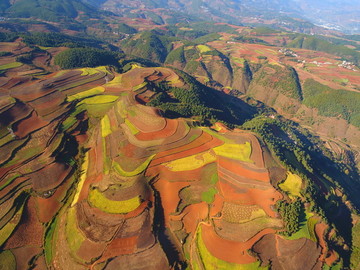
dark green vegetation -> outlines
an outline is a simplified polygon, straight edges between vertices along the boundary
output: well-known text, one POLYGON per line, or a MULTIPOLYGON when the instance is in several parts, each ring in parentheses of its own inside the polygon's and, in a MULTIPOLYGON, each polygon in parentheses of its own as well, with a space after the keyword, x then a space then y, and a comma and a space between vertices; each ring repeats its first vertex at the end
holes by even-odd
POLYGON ((172 47, 171 42, 175 40, 174 38, 153 32, 143 32, 139 37, 135 39, 127 40, 124 42, 122 47, 124 51, 128 54, 148 59, 153 61, 162 63, 165 61, 167 54, 171 51, 172 47))
POLYGON ((296 200, 295 202, 279 201, 277 203, 277 209, 280 214, 282 217, 285 223, 285 231, 280 233, 286 236, 290 236, 295 233, 300 229, 300 223, 302 218, 304 218, 304 208, 300 200, 296 200))
POLYGON ((118 60, 119 60, 121 56, 120 54, 104 50, 89 48, 76 48, 72 49, 69 49, 58 54, 55 58, 55 64, 58 65, 63 69, 67 69, 83 67, 94 67, 104 65, 111 65, 118 66, 119 64, 118 60))
POLYGON ((266 64, 256 74, 254 77, 254 82, 268 88, 274 89, 288 97, 301 101, 303 97, 302 96, 301 87, 297 73, 294 68, 288 66, 284 68, 280 67, 276 65, 270 65, 266 64), (274 72, 268 72, 270 67, 274 72))
POLYGON ((355 126, 360 127, 360 93, 341 90, 333 89, 318 82, 312 79, 307 79, 304 84, 303 89, 304 99, 303 103, 309 107, 318 109, 320 114, 324 116, 336 117, 344 119, 350 123, 355 126))
POLYGON ((244 43, 256 44, 269 45, 266 41, 260 39, 255 37, 243 36, 237 36, 239 37, 235 37, 234 40, 244 43))
POLYGON ((8 17, 25 18, 35 17, 44 20, 49 21, 53 21, 70 20, 75 18, 79 16, 80 12, 86 15, 90 15, 96 17, 98 13, 93 7, 87 5, 80 1, 68 0, 22 0, 16 1, 10 6, 10 2, 5 0, 5 3, 2 2, 0 8, 8 17))
POLYGON ((122 33, 127 34, 134 34, 138 32, 135 28, 131 27, 128 25, 124 23, 120 23, 118 26, 117 30, 122 33))
POLYGON ((167 117, 195 117, 203 124, 207 125, 219 121, 224 122, 230 125, 239 125, 252 116, 256 112, 254 108, 232 97, 205 86, 196 81, 196 80, 183 72, 177 71, 188 85, 188 89, 169 87, 165 84, 153 85, 153 90, 157 93, 153 100, 147 105, 158 107, 164 111, 167 117))
POLYGON ((82 47, 91 47, 100 48, 104 43, 96 39, 92 38, 84 38, 72 36, 67 35, 59 33, 53 33, 55 32, 49 33, 34 32, 27 34, 23 34, 19 35, 24 38, 23 39, 26 44, 33 45, 38 45, 46 47, 67 47, 71 48, 82 47))

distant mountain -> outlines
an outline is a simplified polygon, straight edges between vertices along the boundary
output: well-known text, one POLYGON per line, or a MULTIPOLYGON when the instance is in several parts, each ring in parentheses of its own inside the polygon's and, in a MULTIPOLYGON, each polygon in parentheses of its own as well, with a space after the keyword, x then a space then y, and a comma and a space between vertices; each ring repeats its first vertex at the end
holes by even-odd
POLYGON ((80 15, 84 16, 97 17, 98 15, 98 10, 92 6, 87 4, 80 1, 72 0, 22 0, 12 1, 6 0, 1 2, 0 7, 0 11, 4 17, 19 18, 35 18, 47 21, 52 21, 71 20, 76 18, 80 15))
MULTIPOLYGON (((165 23, 173 23, 173 18, 178 16, 178 12, 184 13, 190 15, 195 16, 201 19, 219 21, 237 24, 268 24, 274 27, 310 33, 319 33, 319 31, 314 31, 315 26, 311 23, 330 29, 333 29, 350 32, 360 31, 360 20, 358 15, 360 10, 360 4, 355 1, 334 1, 328 0, 319 2, 307 0, 306 1, 294 0, 257 0, 253 1, 249 0, 233 0, 229 1, 225 0, 194 0, 190 1, 180 0, 163 0, 159 1, 145 0, 102 0, 98 1, 92 0, 85 0, 91 4, 95 4, 99 7, 116 13, 122 16, 128 16, 152 19, 159 15, 165 23)), ((157 18, 156 22, 161 24, 161 20, 157 18)))
POLYGON ((351 33, 360 33, 360 1, 339 0, 341 1, 327 0, 320 1, 302 0, 292 0, 297 3, 306 18, 307 18, 318 25, 324 27, 338 30, 351 33))

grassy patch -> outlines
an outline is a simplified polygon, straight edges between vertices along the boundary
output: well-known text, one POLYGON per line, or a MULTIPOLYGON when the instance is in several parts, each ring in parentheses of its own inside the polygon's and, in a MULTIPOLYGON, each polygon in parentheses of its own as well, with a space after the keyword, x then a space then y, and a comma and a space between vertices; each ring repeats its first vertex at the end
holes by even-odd
POLYGON ((70 207, 67 212, 66 229, 66 237, 68 244, 69 247, 72 253, 75 255, 81 246, 81 245, 86 239, 84 235, 79 230, 77 222, 76 209, 75 207, 70 207))
POLYGON ((200 53, 204 53, 212 50, 207 46, 205 45, 198 45, 197 47, 200 52, 200 53))
POLYGON ((104 212, 108 213, 117 214, 125 214, 130 212, 133 211, 140 206, 141 202, 139 196, 137 196, 128 200, 120 201, 115 201, 107 199, 98 189, 92 189, 89 193, 88 201, 92 206, 97 208, 104 212))
POLYGON ((122 176, 129 177, 131 177, 139 174, 143 172, 147 167, 155 155, 152 155, 144 162, 138 167, 134 170, 129 172, 122 169, 120 165, 116 162, 113 162, 113 165, 112 165, 115 171, 122 176))
POLYGON ((89 156, 88 152, 86 152, 84 158, 83 162, 81 166, 81 173, 80 180, 78 184, 77 188, 73 201, 71 205, 71 207, 75 205, 77 202, 79 198, 80 193, 83 187, 84 183, 86 179, 88 166, 89 166, 89 156))
POLYGON ((298 175, 290 173, 289 171, 286 179, 283 183, 279 184, 279 187, 288 194, 290 195, 288 196, 292 198, 296 197, 300 197, 301 195, 300 193, 302 184, 302 180, 298 175))
POLYGON ((138 85, 133 87, 132 90, 132 91, 136 91, 141 89, 147 85, 147 82, 144 82, 138 85))
POLYGON ((248 162, 253 162, 250 158, 251 152, 252 150, 251 145, 248 141, 244 144, 232 144, 226 143, 220 146, 213 148, 213 149, 217 155, 218 155, 236 160, 248 162))
POLYGON ((105 137, 111 134, 112 133, 110 120, 108 116, 109 115, 105 115, 101 120, 101 127, 102 137, 105 137))
POLYGON ((71 102, 71 101, 79 99, 81 99, 93 96, 99 94, 103 93, 105 90, 105 88, 100 86, 93 88, 86 91, 81 92, 67 97, 67 101, 71 102))
POLYGON ((351 269, 358 269, 360 265, 360 223, 357 223, 352 229, 353 244, 352 249, 353 252, 352 252, 350 261, 351 265, 351 269))
POLYGON ((5 70, 18 67, 22 66, 23 64, 19 62, 12 62, 14 63, 3 64, 5 65, 0 65, 0 70, 5 70))
POLYGON ((11 251, 9 250, 5 250, 0 253, 0 269, 3 270, 15 270, 16 268, 16 261, 15 257, 11 251))
POLYGON ((22 175, 20 174, 16 174, 12 176, 7 179, 5 183, 0 186, 0 191, 10 184, 16 179, 22 175))
POLYGON ((53 248, 56 246, 54 245, 53 244, 53 240, 55 232, 56 227, 57 225, 58 219, 55 219, 49 226, 46 233, 44 247, 45 260, 48 266, 51 265, 53 257, 53 248))
POLYGON ((309 221, 313 215, 311 212, 305 212, 306 217, 305 220, 300 223, 300 230, 288 237, 286 237, 286 239, 291 240, 296 240, 302 238, 307 238, 316 242, 317 241, 315 237, 315 239, 311 236, 315 236, 315 232, 313 231, 315 226, 314 223, 315 222, 313 218, 312 221, 309 222, 309 221))
POLYGON ((209 204, 213 203, 215 194, 217 193, 217 189, 213 187, 211 187, 211 188, 201 194, 201 197, 202 201, 203 201, 209 204))
POLYGON ((264 270, 269 268, 267 267, 262 267, 260 266, 260 262, 257 262, 249 264, 237 264, 224 261, 217 258, 212 255, 207 249, 202 239, 201 234, 201 228, 200 226, 196 235, 196 242, 198 250, 200 256, 205 269, 208 270, 257 270, 262 269, 264 270))

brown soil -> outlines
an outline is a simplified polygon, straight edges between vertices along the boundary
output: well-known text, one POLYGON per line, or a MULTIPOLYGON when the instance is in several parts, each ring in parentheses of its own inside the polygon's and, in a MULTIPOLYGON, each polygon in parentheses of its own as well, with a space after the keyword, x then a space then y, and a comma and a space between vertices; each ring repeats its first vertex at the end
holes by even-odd
POLYGON ((13 125, 13 129, 14 133, 17 137, 22 138, 26 137, 29 134, 34 131, 42 128, 48 124, 48 122, 47 121, 43 121, 42 119, 38 117, 38 115, 34 110, 31 115, 29 117, 18 122, 13 125))
POLYGON ((141 132, 135 135, 135 137, 139 140, 145 141, 150 140, 154 140, 163 139, 167 137, 172 136, 176 131, 178 125, 178 121, 176 120, 170 119, 166 119, 166 124, 165 128, 159 131, 156 131, 147 133, 143 133, 141 132))
POLYGON ((205 224, 201 224, 202 232, 202 238, 206 247, 212 255, 222 260, 233 263, 240 264, 245 264, 252 263, 257 260, 249 254, 248 251, 262 236, 275 232, 275 230, 269 228, 261 231, 256 235, 248 241, 244 243, 227 240, 220 237, 215 233, 214 229, 211 225, 205 224))
POLYGON ((40 223, 37 216, 36 211, 36 206, 35 199, 31 196, 26 204, 21 220, 19 224, 11 236, 7 241, 3 249, 11 249, 18 248, 26 246, 33 246, 40 247, 42 246, 44 229, 40 223))
POLYGON ((25 247, 21 247, 16 249, 11 250, 14 255, 16 259, 16 269, 18 270, 29 269, 29 264, 31 259, 38 255, 42 252, 42 249, 40 247, 36 247, 29 246, 25 247))
POLYGON ((257 172, 253 170, 245 169, 240 162, 236 162, 236 161, 221 157, 218 157, 218 161, 219 167, 222 167, 240 176, 241 176, 252 179, 261 181, 268 182, 270 181, 269 174, 267 171, 261 172, 257 172))
POLYGON ((283 239, 279 236, 272 234, 266 235, 259 241, 254 245, 253 249, 259 256, 262 261, 265 265, 271 263, 273 269, 278 270, 283 270, 287 269, 291 270, 314 269, 314 267, 317 267, 317 260, 320 254, 320 249, 315 243, 308 239, 304 238, 296 240, 287 240, 283 239))
POLYGON ((38 192, 42 192, 55 188, 61 184, 69 174, 71 172, 72 168, 67 165, 60 163, 55 162, 53 163, 48 165, 39 171, 36 172, 28 175, 30 177, 33 184, 33 188, 38 192), (53 177, 56 175, 58 177, 53 177))
POLYGON ((106 270, 130 269, 136 270, 163 269, 170 269, 166 256, 161 247, 159 243, 156 243, 155 245, 148 249, 141 252, 136 253, 117 257, 110 261, 106 266, 106 270))

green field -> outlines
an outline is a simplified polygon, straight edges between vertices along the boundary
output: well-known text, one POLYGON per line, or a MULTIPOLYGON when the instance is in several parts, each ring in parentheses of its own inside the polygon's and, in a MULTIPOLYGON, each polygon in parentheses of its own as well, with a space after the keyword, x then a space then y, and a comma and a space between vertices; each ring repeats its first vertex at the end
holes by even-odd
POLYGON ((15 62, 11 63, 2 65, 0 65, 0 70, 5 70, 14 68, 22 66, 23 64, 19 62, 15 62))

